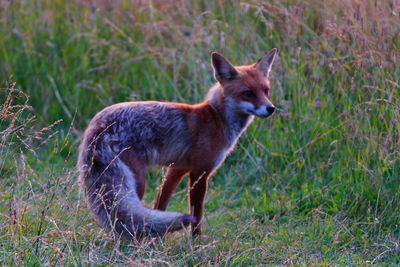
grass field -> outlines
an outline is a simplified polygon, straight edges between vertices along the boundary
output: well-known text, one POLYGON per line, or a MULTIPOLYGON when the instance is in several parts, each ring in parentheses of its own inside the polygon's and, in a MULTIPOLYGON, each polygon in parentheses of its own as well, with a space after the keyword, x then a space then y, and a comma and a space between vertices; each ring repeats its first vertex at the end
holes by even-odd
MULTIPOLYGON (((400 30, 400 1, 351 0, 187 1, 39 0, 0 0, 0 265, 113 265, 254 266, 258 265, 305 266, 359 266, 374 265, 392 266, 400 264, 400 30), (280 110, 269 119, 256 119, 240 140, 237 147, 210 181, 205 210, 204 233, 208 238, 193 240, 188 232, 173 233, 163 240, 147 239, 137 245, 113 239, 96 225, 89 215, 82 195, 77 186, 76 155, 82 132, 95 113, 111 103, 130 100, 160 100, 193 103, 200 102, 213 81, 209 60, 211 51, 219 51, 236 64, 252 63, 273 47, 279 48, 279 58, 272 72, 272 100, 280 110)), ((149 174, 145 203, 149 206, 165 171, 155 169, 149 174)), ((185 181, 179 187, 170 205, 169 210, 188 211, 185 181)))

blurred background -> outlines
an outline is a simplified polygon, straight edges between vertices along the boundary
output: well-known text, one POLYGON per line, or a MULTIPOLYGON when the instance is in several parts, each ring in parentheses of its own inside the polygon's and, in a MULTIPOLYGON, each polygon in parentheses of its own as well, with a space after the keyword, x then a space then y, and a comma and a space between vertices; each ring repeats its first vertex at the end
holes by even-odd
MULTIPOLYGON (((400 37, 400 2, 396 0, 335 0, 195 1, 75 0, 71 1, 51 0, 0 0, 0 223, 0 262, 6 265, 25 264, 66 264, 225 265, 356 265, 382 263, 399 264, 400 166, 400 81, 399 77, 400 37), (90 217, 76 182, 76 154, 82 132, 96 112, 118 101, 153 100, 199 103, 213 82, 210 55, 212 51, 221 52, 235 65, 251 64, 273 47, 279 48, 279 58, 273 67, 271 99, 280 110, 267 120, 257 119, 240 140, 237 148, 211 180, 206 203, 205 233, 209 240, 191 240, 187 234, 177 233, 162 241, 131 244, 116 242, 96 226, 90 217)), ((151 170, 145 203, 150 206, 165 170, 151 170)), ((186 211, 186 184, 182 183, 169 209, 186 211)))

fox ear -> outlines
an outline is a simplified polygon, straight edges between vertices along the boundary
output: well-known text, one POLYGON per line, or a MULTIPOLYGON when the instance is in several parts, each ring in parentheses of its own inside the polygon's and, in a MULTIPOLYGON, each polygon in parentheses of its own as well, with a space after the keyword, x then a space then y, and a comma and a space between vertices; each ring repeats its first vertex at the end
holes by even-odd
POLYGON ((226 59, 221 55, 219 53, 213 52, 211 55, 211 63, 213 67, 214 71, 214 76, 217 81, 221 83, 234 79, 238 74, 238 73, 232 64, 226 59))
POLYGON ((267 54, 257 61, 256 66, 256 67, 267 79, 270 72, 274 61, 278 52, 277 48, 274 48, 267 53, 267 54))

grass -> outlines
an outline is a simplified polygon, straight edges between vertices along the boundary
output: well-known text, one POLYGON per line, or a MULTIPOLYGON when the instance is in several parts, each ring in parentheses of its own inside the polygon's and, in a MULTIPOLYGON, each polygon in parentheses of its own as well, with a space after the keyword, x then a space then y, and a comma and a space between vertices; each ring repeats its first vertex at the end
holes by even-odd
MULTIPOLYGON (((396 1, 309 0, 305 1, 121 1, 117 3, 106 1, 17 0, 0 2, 0 133, 0 261, 2 265, 138 265, 230 265, 361 266, 373 264, 391 266, 400 264, 400 178, 400 86, 398 61, 400 57, 400 7, 396 1), (234 152, 211 179, 206 204, 204 232, 209 238, 202 240, 192 240, 187 232, 175 233, 162 240, 146 240, 139 245, 112 239, 95 224, 88 214, 83 195, 77 188, 76 153, 82 131, 96 112, 106 106, 119 101, 152 99, 193 103, 200 101, 213 82, 209 58, 211 51, 220 51, 236 64, 252 63, 272 47, 277 47, 281 53, 272 75, 272 99, 280 111, 268 120, 257 119, 243 136, 234 152)), ((149 205, 153 200, 164 170, 153 170, 149 175, 145 202, 149 205)), ((185 183, 178 188, 169 210, 187 211, 185 183)))

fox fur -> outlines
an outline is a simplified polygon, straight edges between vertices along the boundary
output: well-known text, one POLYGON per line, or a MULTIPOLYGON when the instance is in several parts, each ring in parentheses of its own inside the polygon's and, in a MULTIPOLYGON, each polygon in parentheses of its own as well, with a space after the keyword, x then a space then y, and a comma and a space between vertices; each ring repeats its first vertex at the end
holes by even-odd
POLYGON ((253 65, 234 66, 220 54, 212 53, 211 61, 217 83, 211 87, 205 99, 202 103, 192 105, 180 103, 149 101, 120 103, 107 107, 94 116, 85 132, 79 150, 78 168, 80 172, 79 178, 81 186, 86 194, 87 204, 95 220, 104 228, 128 239, 137 239, 146 235, 161 236, 191 225, 193 234, 201 234, 200 225, 208 179, 234 147, 239 137, 256 116, 267 117, 276 109, 268 98, 269 86, 268 76, 277 53, 277 49, 273 49, 253 65), (145 207, 141 200, 145 191, 145 181, 146 171, 154 165, 167 167, 167 173, 163 183, 158 192, 153 209, 145 207), (170 197, 185 174, 189 174, 189 195, 190 215, 166 210, 170 197))

